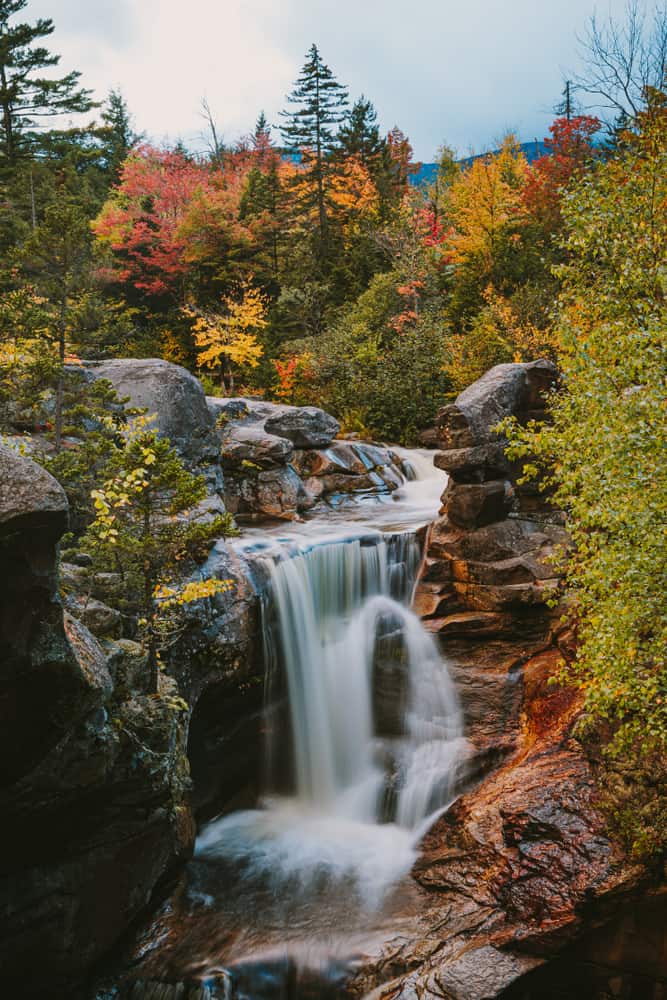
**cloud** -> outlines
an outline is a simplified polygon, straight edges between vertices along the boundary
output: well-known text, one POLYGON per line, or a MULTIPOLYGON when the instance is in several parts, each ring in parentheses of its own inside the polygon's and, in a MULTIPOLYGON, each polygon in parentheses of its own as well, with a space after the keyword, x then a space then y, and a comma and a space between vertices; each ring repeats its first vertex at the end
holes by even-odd
MULTIPOLYGON (((82 70, 84 83, 103 97, 111 86, 121 86, 139 127, 155 138, 183 136, 192 139, 204 126, 198 114, 201 98, 206 96, 224 135, 229 141, 250 130, 261 108, 274 123, 311 42, 317 42, 326 61, 355 97, 362 93, 375 102, 385 129, 397 124, 410 135, 419 158, 430 159, 444 139, 462 151, 487 145, 508 126, 515 127, 524 139, 544 134, 562 86, 562 72, 576 63, 575 31, 582 30, 594 0, 560 0, 558 5, 542 0, 423 0, 418 4, 394 0, 187 0, 31 0, 27 14, 53 17, 56 27, 51 46, 63 55, 62 68, 82 70)), ((621 16, 626 0, 608 0, 615 14, 621 16)))

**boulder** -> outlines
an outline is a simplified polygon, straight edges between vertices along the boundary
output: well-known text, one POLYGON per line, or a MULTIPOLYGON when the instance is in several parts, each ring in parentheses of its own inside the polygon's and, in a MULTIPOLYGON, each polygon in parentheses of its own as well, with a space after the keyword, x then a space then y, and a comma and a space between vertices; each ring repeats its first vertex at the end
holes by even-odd
POLYGON ((76 595, 68 595, 66 602, 67 610, 87 627, 92 634, 98 638, 120 638, 122 631, 122 618, 120 612, 93 598, 88 598, 76 595))
POLYGON ((262 423, 268 418, 277 416, 291 408, 284 404, 277 404, 266 400, 249 397, 239 397, 235 398, 206 396, 206 400, 210 411, 215 419, 223 424, 234 422, 262 423))
POLYGON ((285 407, 283 412, 268 418, 264 424, 265 430, 280 437, 285 437, 292 441, 297 448, 326 448, 341 429, 339 423, 330 415, 318 408, 309 406, 307 407, 285 407))
POLYGON ((42 542, 55 543, 67 527, 68 519, 68 505, 64 491, 57 481, 42 467, 32 460, 21 455, 11 448, 0 444, 0 537, 7 538, 20 531, 25 531, 27 536, 38 533, 42 542))
POLYGON ((494 429, 501 420, 512 415, 530 419, 535 413, 544 411, 544 398, 547 392, 557 384, 558 375, 556 367, 550 362, 542 360, 530 363, 513 363, 497 365, 460 394, 454 403, 447 406, 438 413, 436 420, 440 448, 455 450, 473 448, 498 440, 498 435, 494 429))
POLYGON ((250 465, 262 469, 268 469, 284 466, 291 461, 294 451, 294 446, 290 440, 267 433, 259 424, 255 423, 248 426, 242 423, 230 425, 223 434, 221 456, 223 467, 231 469, 242 469, 250 465))
POLYGON ((120 398, 128 398, 128 405, 146 410, 148 414, 155 416, 155 426, 161 436, 169 439, 186 461, 195 464, 218 456, 218 441, 214 429, 214 419, 210 411, 200 382, 185 368, 160 359, 120 359, 87 363, 87 368, 95 377, 109 380, 120 398))
POLYGON ((262 519, 290 520, 298 516, 299 510, 307 506, 308 500, 302 481, 290 464, 284 467, 262 470, 246 470, 245 476, 228 476, 225 485, 226 491, 225 495, 227 508, 239 521, 250 521, 262 519))
POLYGON ((476 484, 459 484, 451 481, 442 497, 450 522, 456 526, 472 528, 503 520, 511 510, 514 493, 508 480, 495 480, 476 484))

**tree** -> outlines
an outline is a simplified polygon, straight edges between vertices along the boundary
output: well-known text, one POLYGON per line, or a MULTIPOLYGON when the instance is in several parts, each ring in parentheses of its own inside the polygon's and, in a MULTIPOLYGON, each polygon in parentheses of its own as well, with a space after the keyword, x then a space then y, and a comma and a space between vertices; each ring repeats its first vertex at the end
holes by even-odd
POLYGON ((123 167, 119 183, 93 223, 93 229, 101 246, 111 251, 111 267, 107 274, 108 279, 155 300, 155 305, 182 306, 189 296, 212 298, 226 292, 242 277, 253 237, 239 217, 244 177, 230 168, 223 173, 204 163, 199 163, 175 150, 159 150, 149 146, 141 146, 130 154, 123 167))
MULTIPOLYGON (((551 425, 514 431, 515 455, 529 455, 527 474, 542 470, 559 506, 567 512, 573 547, 567 558, 567 579, 579 625, 578 657, 566 670, 566 677, 582 689, 590 723, 601 728, 613 752, 628 758, 654 751, 663 761, 667 742, 667 625, 663 588, 667 572, 667 465, 667 416, 664 405, 667 380, 667 310, 664 281, 667 254, 667 114, 652 111, 640 116, 632 132, 625 135, 619 155, 597 164, 564 199, 567 264, 561 268, 563 286, 557 331, 564 389, 551 403, 551 425)), ((644 835, 662 837, 660 831, 644 831, 644 835)))
POLYGON ((241 286, 238 297, 226 297, 223 301, 224 313, 187 309, 186 313, 194 319, 193 332, 198 354, 198 365, 219 372, 220 386, 232 395, 234 391, 234 368, 256 367, 263 352, 263 348, 256 338, 256 333, 267 327, 267 303, 265 297, 247 282, 241 286))
POLYGON ((449 242, 453 263, 462 263, 471 256, 477 257, 490 268, 499 238, 506 227, 519 221, 523 209, 522 192, 527 172, 527 161, 517 146, 514 136, 509 135, 504 141, 499 153, 475 158, 467 169, 454 181, 449 190, 449 204, 453 227, 449 242))
POLYGON ((343 120, 348 98, 347 91, 335 78, 327 64, 322 59, 317 47, 313 43, 300 75, 287 99, 288 103, 295 106, 297 110, 280 112, 286 123, 281 130, 287 150, 301 158, 302 168, 299 186, 302 213, 315 208, 319 239, 319 254, 323 261, 326 257, 328 229, 327 224, 327 204, 328 182, 333 166, 333 155, 337 148, 337 130, 343 120))
POLYGON ((548 153, 535 161, 528 169, 524 193, 524 202, 532 216, 538 220, 548 233, 554 233, 561 224, 560 207, 563 194, 568 184, 582 174, 596 154, 593 138, 602 126, 599 119, 588 116, 558 117, 550 127, 550 137, 545 140, 548 153))
POLYGON ((377 113, 372 103, 362 95, 353 105, 346 119, 342 122, 338 135, 338 141, 341 153, 345 157, 353 156, 373 175, 380 168, 387 143, 380 135, 379 127, 377 123, 377 113))
POLYGON ((59 78, 38 75, 42 71, 58 65, 60 57, 49 53, 47 49, 33 44, 53 33, 54 25, 51 19, 38 19, 34 24, 9 22, 12 18, 27 6, 27 0, 0 0, 0 151, 9 165, 14 166, 35 136, 35 130, 41 130, 43 119, 48 122, 61 115, 86 112, 92 108, 91 92, 79 87, 80 73, 74 71, 59 78))
POLYGON ((102 112, 102 119, 105 129, 105 155, 107 168, 114 182, 118 180, 122 166, 130 153, 140 140, 140 136, 133 130, 132 119, 126 101, 119 90, 112 89, 109 93, 106 105, 102 112))
POLYGON ((659 92, 663 87, 667 72, 667 6, 656 6, 651 23, 639 0, 628 0, 624 22, 620 23, 611 16, 602 24, 594 14, 591 18, 585 35, 580 44, 586 69, 574 81, 578 90, 592 98, 594 108, 610 117, 609 128, 626 126, 646 108, 651 94, 659 92))
POLYGON ((76 327, 78 302, 88 282, 91 235, 88 221, 78 208, 65 203, 48 206, 43 221, 24 244, 19 255, 20 263, 50 308, 44 336, 56 347, 58 372, 55 399, 55 448, 58 453, 62 444, 64 373, 67 345, 76 327))
POLYGON ((231 518, 227 515, 205 522, 194 520, 187 515, 206 495, 205 479, 188 472, 173 447, 140 420, 127 428, 125 444, 110 461, 105 482, 92 492, 96 515, 81 542, 82 549, 93 556, 94 569, 119 572, 123 583, 123 612, 139 616, 139 628, 148 648, 151 692, 157 693, 159 680, 159 653, 169 639, 172 627, 169 612, 176 605, 212 596, 229 587, 229 581, 178 582, 194 559, 203 559, 215 539, 233 533, 231 518))

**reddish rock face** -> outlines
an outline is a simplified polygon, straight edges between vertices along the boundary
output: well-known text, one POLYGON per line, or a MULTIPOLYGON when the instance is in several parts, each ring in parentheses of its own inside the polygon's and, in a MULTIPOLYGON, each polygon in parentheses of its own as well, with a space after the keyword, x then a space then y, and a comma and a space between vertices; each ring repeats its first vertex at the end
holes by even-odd
MULTIPOLYGON (((467 763, 467 790, 427 834, 413 875, 424 893, 419 933, 388 944, 355 980, 357 995, 380 1000, 491 1000, 502 997, 531 1000, 544 996, 550 973, 539 971, 597 924, 622 919, 626 903, 642 896, 647 872, 630 861, 609 835, 589 761, 571 732, 580 707, 574 692, 551 683, 564 658, 575 654, 577 638, 557 623, 563 609, 551 611, 546 602, 559 588, 555 551, 569 542, 561 520, 534 488, 530 493, 516 488, 517 470, 502 456, 503 443, 493 429, 501 418, 512 414, 522 420, 544 416, 545 394, 557 381, 552 365, 499 365, 439 414, 433 437, 445 449, 435 462, 451 475, 440 518, 430 531, 415 605, 430 630, 439 637, 461 697, 470 748, 467 763)), ((575 996, 610 996, 605 991, 575 996)), ((667 963, 661 963, 660 975, 667 976, 667 963)))

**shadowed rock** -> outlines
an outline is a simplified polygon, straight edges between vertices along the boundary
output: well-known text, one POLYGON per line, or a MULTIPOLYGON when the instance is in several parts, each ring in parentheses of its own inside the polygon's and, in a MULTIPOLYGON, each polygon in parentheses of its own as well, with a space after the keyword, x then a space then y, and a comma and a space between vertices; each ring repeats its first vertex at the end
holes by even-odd
POLYGON ((156 418, 155 426, 161 437, 167 437, 185 459, 195 463, 218 456, 218 442, 214 430, 214 420, 209 410, 201 384, 198 379, 182 367, 160 359, 120 359, 86 364, 95 377, 109 380, 120 398, 128 398, 131 407, 144 409, 156 418))

